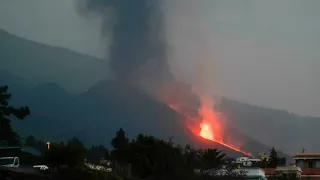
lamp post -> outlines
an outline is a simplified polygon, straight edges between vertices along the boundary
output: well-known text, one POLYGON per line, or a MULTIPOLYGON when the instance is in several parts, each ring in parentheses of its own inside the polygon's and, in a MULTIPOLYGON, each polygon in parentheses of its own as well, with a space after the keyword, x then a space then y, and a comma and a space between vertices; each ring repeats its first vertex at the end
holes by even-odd
POLYGON ((47 148, 49 151, 50 147, 50 142, 47 142, 47 148))

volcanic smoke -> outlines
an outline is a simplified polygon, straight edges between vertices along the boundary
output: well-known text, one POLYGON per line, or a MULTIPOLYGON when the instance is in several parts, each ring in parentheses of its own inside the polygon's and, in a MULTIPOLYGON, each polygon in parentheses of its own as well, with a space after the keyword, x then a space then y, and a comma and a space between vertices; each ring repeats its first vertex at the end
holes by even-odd
MULTIPOLYGON (((200 131, 196 132, 189 127, 190 131, 203 138, 216 142, 236 151, 249 155, 251 154, 241 150, 234 145, 223 140, 223 128, 217 112, 213 111, 213 102, 211 96, 204 96, 200 93, 193 93, 185 84, 177 81, 171 72, 168 61, 167 42, 163 38, 164 34, 163 29, 164 29, 163 14, 161 4, 164 1, 158 0, 141 0, 137 1, 131 0, 79 0, 79 12, 83 14, 94 13, 103 19, 102 26, 102 36, 112 35, 112 41, 110 47, 108 47, 110 63, 110 67, 114 71, 117 81, 126 85, 130 85, 143 90, 149 94, 156 97, 161 101, 168 104, 173 109, 198 124, 200 131), (196 114, 192 112, 197 109, 199 104, 192 101, 195 94, 200 98, 200 105, 196 114)), ((201 69, 206 66, 200 65, 201 69)), ((211 46, 204 46, 204 49, 211 46)), ((200 38, 201 43, 204 40, 200 38)))

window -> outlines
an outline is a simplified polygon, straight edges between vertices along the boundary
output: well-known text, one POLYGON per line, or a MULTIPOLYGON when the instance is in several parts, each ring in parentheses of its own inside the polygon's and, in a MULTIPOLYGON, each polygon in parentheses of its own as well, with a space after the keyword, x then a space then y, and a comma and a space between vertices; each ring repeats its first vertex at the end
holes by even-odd
POLYGON ((316 163, 316 168, 320 168, 320 160, 317 160, 316 163))
POLYGON ((303 168, 304 168, 304 161, 302 160, 298 160, 298 167, 303 168))
POLYGON ((312 161, 308 161, 308 168, 313 168, 313 162, 312 161))

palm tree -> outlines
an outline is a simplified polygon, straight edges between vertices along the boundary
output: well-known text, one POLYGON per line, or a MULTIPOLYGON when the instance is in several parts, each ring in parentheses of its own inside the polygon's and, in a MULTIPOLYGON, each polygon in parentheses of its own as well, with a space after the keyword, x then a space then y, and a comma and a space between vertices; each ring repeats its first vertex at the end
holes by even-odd
POLYGON ((216 149, 199 149, 197 153, 197 156, 200 161, 200 175, 204 177, 213 176, 211 175, 216 175, 218 169, 219 169, 225 164, 225 160, 226 154, 216 149))
POLYGON ((223 165, 224 165, 225 160, 226 156, 226 154, 221 151, 220 151, 216 149, 199 149, 197 154, 199 158, 204 165, 209 168, 219 168, 223 165))

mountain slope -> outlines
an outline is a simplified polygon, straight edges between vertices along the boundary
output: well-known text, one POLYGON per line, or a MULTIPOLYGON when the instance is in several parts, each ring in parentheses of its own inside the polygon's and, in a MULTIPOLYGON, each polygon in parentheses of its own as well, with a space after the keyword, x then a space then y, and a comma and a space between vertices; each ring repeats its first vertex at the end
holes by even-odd
MULTIPOLYGON (((23 121, 13 121, 14 126, 24 137, 28 135, 32 134, 41 139, 49 141, 60 141, 75 136, 84 141, 86 145, 99 144, 103 144, 108 146, 118 128, 124 128, 131 138, 140 133, 150 134, 160 138, 167 139, 173 136, 174 142, 182 144, 191 144, 196 148, 205 147, 218 148, 224 150, 231 156, 238 156, 240 154, 222 145, 209 141, 203 139, 191 133, 187 128, 186 122, 189 120, 182 116, 167 106, 154 100, 145 94, 113 81, 102 81, 88 90, 88 91, 79 95, 70 95, 59 86, 51 83, 41 84, 27 91, 20 89, 24 93, 14 94, 13 104, 29 105, 32 113, 30 117, 23 121)), ((270 149, 254 141, 252 150, 260 147, 264 150, 270 149)))
POLYGON ((111 73, 108 69, 107 62, 90 56, 78 53, 65 49, 46 45, 38 43, 18 37, 0 29, 0 55, 1 69, 5 69, 13 73, 23 77, 33 79, 37 77, 39 81, 50 82, 55 82, 69 89, 84 90, 88 87, 96 83, 102 79, 106 79, 111 73))
POLYGON ((240 130, 247 135, 256 139, 270 146, 274 146, 278 149, 280 149, 290 154, 296 153, 300 152, 303 148, 310 152, 319 152, 320 148, 320 145, 316 143, 320 134, 318 128, 320 125, 320 118, 308 117, 299 116, 282 110, 278 110, 260 107, 224 98, 221 102, 220 107, 221 111, 229 121, 230 124, 240 130))

